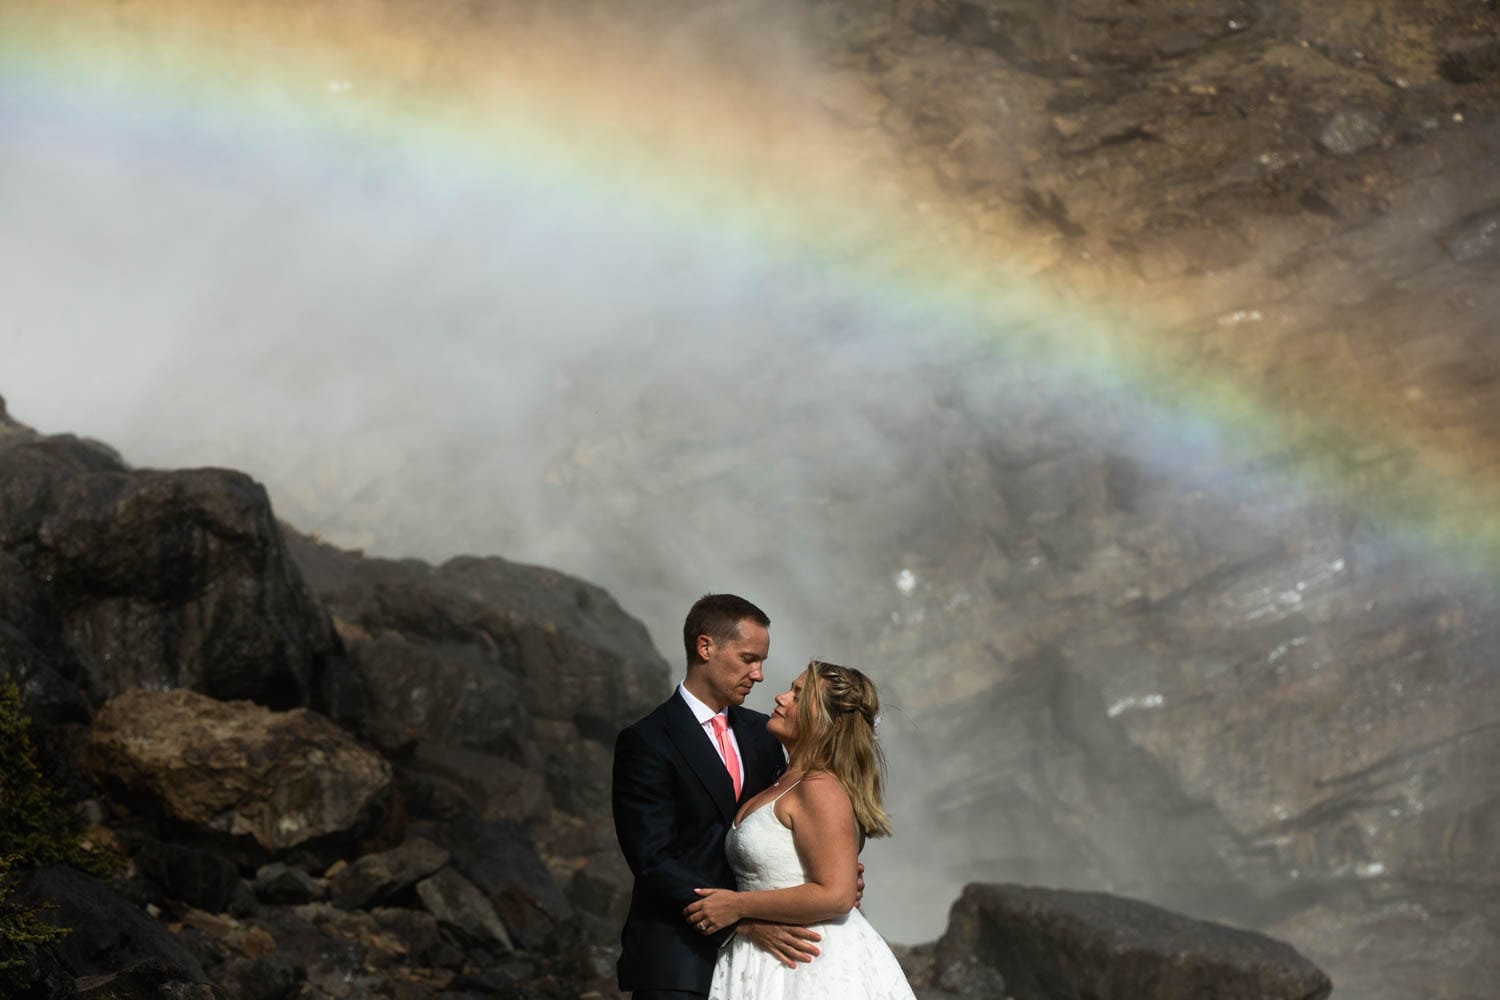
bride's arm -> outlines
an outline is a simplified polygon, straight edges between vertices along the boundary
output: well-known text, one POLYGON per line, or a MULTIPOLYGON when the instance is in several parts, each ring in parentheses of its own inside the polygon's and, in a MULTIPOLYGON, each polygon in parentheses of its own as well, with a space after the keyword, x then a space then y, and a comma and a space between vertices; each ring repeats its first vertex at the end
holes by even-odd
POLYGON ((847 914, 856 902, 858 828, 848 795, 833 774, 808 774, 786 798, 793 839, 807 873, 808 882, 789 888, 751 892, 699 888, 701 898, 683 910, 691 923, 708 934, 746 917, 792 924, 816 923, 847 914))

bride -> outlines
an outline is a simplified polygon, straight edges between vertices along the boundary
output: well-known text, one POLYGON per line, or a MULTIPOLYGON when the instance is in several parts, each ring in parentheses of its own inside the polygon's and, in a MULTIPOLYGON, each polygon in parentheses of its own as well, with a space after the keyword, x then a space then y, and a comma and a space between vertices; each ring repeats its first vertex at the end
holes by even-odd
POLYGON ((874 684, 858 670, 813 660, 786 692, 778 695, 766 729, 789 751, 789 768, 775 784, 745 802, 726 839, 726 851, 741 890, 702 888, 683 914, 698 931, 707 936, 746 918, 809 926, 822 935, 819 956, 809 964, 789 966, 737 934, 719 953, 708 1000, 828 1000, 913 1000, 914 996, 891 950, 855 906, 857 857, 866 837, 890 835, 890 821, 882 806, 881 758, 874 731, 879 704, 874 684))

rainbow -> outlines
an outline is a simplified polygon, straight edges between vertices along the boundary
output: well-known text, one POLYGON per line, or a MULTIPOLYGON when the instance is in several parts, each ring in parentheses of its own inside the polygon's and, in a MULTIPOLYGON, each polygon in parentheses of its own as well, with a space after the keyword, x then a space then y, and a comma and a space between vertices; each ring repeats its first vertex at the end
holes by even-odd
POLYGON ((1137 413, 1250 467, 1258 456, 1286 454, 1299 442, 1336 442, 1277 468, 1291 491, 1355 509, 1389 535, 1452 568, 1488 581, 1500 564, 1500 463, 1482 430, 1439 397, 1425 398, 1352 360, 1341 360, 1336 381, 1316 365, 1293 366, 1272 384, 1249 378, 1268 347, 1248 323, 1201 349, 1215 313, 1190 302, 1146 302, 1143 291, 1069 272, 1067 291, 1038 274, 1038 242, 1019 227, 988 232, 924 170, 909 166, 871 131, 840 126, 815 99, 818 69, 804 65, 793 83, 768 78, 746 60, 703 56, 664 31, 549 20, 545 4, 525 19, 497 5, 479 13, 455 4, 344 1, 14 0, 0 12, 0 117, 68 122, 84 156, 105 156, 126 139, 155 133, 181 158, 240 143, 339 153, 350 148, 410 157, 474 183, 549 191, 611 207, 645 226, 691 234, 730 254, 747 251, 814 267, 874 309, 921 315, 937 326, 971 331, 1055 383, 1111 393, 1137 413), (1399 475, 1381 471, 1380 456, 1402 464, 1399 475))

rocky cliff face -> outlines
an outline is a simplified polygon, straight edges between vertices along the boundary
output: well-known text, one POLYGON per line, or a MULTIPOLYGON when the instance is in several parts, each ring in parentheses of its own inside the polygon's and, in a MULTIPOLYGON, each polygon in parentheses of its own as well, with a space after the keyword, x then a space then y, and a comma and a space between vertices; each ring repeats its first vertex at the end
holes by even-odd
MULTIPOLYGON (((609 744, 620 727, 650 709, 670 683, 642 628, 598 588, 555 572, 496 559, 457 558, 439 567, 349 554, 275 523, 264 491, 239 473, 134 471, 100 444, 37 434, 5 417, 0 405, 0 522, 7 568, 0 677, 17 684, 42 736, 47 770, 69 787, 93 845, 118 851, 126 867, 106 881, 58 864, 21 872, 16 897, 72 933, 31 957, 17 995, 28 998, 234 1000, 614 996, 612 965, 630 886, 608 820, 609 744), (93 610, 103 603, 130 609, 116 629, 99 629, 93 610), (192 656, 179 653, 183 618, 200 624, 192 656), (201 625, 203 600, 212 601, 211 627, 201 625), (292 684, 285 663, 305 664, 292 684), (70 630, 75 614, 97 625, 70 630)), ((1328 978, 1286 945, 1109 896, 970 885, 943 940, 901 955, 924 998, 1042 1000, 1086 987, 1104 997, 1228 995, 1313 1000, 1328 994, 1328 978)))
POLYGON ((904 816, 933 816, 939 851, 967 874, 1112 887, 1284 934, 1332 968, 1337 989, 1355 996, 1485 996, 1497 989, 1492 837, 1500 692, 1490 668, 1500 635, 1490 568, 1466 572, 1465 548, 1487 545, 1480 520, 1458 537, 1411 531, 1433 486, 1458 505, 1497 468, 1493 420, 1500 358, 1487 331, 1499 306, 1494 221, 1500 208, 1496 111, 1492 4, 1141 4, 917 3, 891 18, 865 14, 857 46, 829 48, 888 101, 872 124, 927 152, 946 191, 969 205, 977 224, 1018 212, 1055 231, 1053 269, 1098 275, 1187 305, 1176 358, 1191 371, 1229 366, 1279 406, 1277 433, 1198 450, 1185 432, 1158 438, 1136 412, 1105 398, 1049 399, 1049 388, 998 376, 999 405, 956 376, 902 425, 917 467, 938 483, 909 514, 877 510, 901 540, 863 570, 901 588, 863 590, 870 663, 907 664, 896 700, 910 707, 914 767, 896 785, 938 789, 908 798, 904 816))
POLYGON ((363 559, 278 527, 264 490, 240 473, 131 471, 99 443, 37 434, 7 418, 0 427, 0 532, 4 561, 0 672, 22 687, 25 708, 39 724, 49 770, 87 800, 97 840, 119 846, 130 863, 112 886, 68 869, 39 870, 24 878, 21 899, 57 904, 56 917, 75 931, 35 972, 37 996, 147 996, 174 983, 172 995, 209 996, 186 983, 212 981, 232 998, 576 994, 593 984, 611 990, 613 946, 629 881, 608 826, 608 763, 614 732, 653 706, 668 685, 667 670, 638 624, 597 588, 557 573, 498 560, 460 559, 441 566, 363 559))

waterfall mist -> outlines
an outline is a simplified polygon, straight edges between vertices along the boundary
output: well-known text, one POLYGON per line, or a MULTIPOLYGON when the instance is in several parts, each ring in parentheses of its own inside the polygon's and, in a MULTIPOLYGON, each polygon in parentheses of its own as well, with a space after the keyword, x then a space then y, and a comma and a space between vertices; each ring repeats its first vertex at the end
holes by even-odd
MULTIPOLYGON (((893 940, 932 939, 964 880, 996 877, 1127 892, 1215 915, 1274 924, 1288 908, 1264 903, 1300 877, 1274 812, 1316 779, 1235 772, 1246 786, 1240 815, 1214 799, 1213 732, 1148 720, 1242 677, 1334 676, 1345 632, 1378 595, 1344 588, 1354 569, 1417 565, 1373 528, 1317 495, 1317 482, 1277 475, 1278 455, 1230 455, 1211 424, 1106 386, 1063 380, 1058 369, 1008 347, 1012 327, 1065 338, 1076 316, 966 318, 859 280, 838 262, 772 248, 714 223, 664 225, 635 202, 463 169, 419 149, 179 122, 151 115, 108 120, 79 105, 0 93, 1 388, 15 417, 41 430, 97 436, 137 466, 230 465, 262 480, 283 520, 341 546, 436 561, 468 552, 548 565, 602 584, 648 627, 664 657, 678 664, 681 615, 699 594, 725 589, 756 600, 774 619, 767 679, 749 703, 762 710, 811 656, 860 665, 883 687, 896 838, 870 846, 867 914, 893 940), (1202 750, 1170 765, 1146 753, 1174 740, 1202 750), (1217 852, 1237 837, 1255 865, 1234 869, 1217 852)), ((738 51, 774 60, 777 86, 792 91, 805 47, 771 21, 738 51)), ((1299 711, 1291 695, 1258 717, 1219 719, 1245 742, 1274 741, 1299 711)), ((711 10, 679 23, 662 44, 691 46, 695 31, 734 34, 711 10)), ((334 76, 306 101, 357 101, 366 81, 334 76)), ((1443 589, 1419 565, 1395 593, 1419 602, 1443 589)), ((1345 892, 1378 857, 1351 857, 1338 875, 1345 892)), ((1334 734, 1296 737, 1335 759, 1334 734)))

